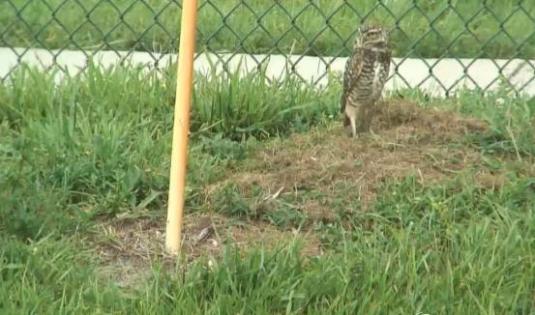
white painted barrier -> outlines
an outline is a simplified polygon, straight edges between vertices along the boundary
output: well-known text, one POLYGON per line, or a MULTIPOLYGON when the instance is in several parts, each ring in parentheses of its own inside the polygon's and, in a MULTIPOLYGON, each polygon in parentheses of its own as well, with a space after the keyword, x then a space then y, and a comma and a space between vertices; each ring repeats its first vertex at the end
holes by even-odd
MULTIPOLYGON (((419 87, 422 91, 435 96, 444 96, 446 91, 453 92, 461 88, 496 90, 504 79, 518 91, 529 96, 535 96, 535 60, 504 59, 407 59, 394 58, 391 70, 392 77, 385 88, 390 91, 398 89, 419 87)), ((163 68, 176 59, 176 54, 162 54, 145 52, 111 51, 90 52, 66 50, 62 51, 54 50, 17 48, 0 48, 0 78, 6 77, 20 63, 44 69, 56 65, 72 74, 76 74, 87 65, 89 55, 96 64, 106 67, 118 64, 122 61, 132 65, 145 65, 148 69, 163 68)), ((282 78, 289 69, 307 81, 321 85, 327 83, 329 71, 339 73, 343 71, 347 58, 271 55, 222 54, 202 53, 196 56, 195 70, 202 73, 209 72, 215 66, 217 71, 222 71, 224 63, 231 72, 239 69, 244 73, 257 70, 258 62, 265 62, 266 74, 271 78, 282 78)))

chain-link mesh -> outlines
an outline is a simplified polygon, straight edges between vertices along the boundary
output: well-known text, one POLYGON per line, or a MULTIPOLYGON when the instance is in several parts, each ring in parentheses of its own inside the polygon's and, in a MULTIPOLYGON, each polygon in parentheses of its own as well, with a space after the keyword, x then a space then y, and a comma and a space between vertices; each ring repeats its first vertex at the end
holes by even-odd
MULTIPOLYGON (((206 65, 208 57, 215 57, 223 70, 230 70, 238 57, 246 57, 250 66, 267 65, 273 72, 289 70, 304 80, 316 82, 324 81, 331 70, 343 70, 344 57, 350 56, 354 34, 362 21, 378 22, 392 28, 392 43, 395 59, 389 84, 393 87, 428 87, 448 94, 462 85, 486 90, 504 83, 515 91, 535 94, 535 29, 535 0, 476 0, 472 1, 456 0, 296 0, 288 1, 272 0, 199 0, 197 63, 206 65)), ((3 0, 0 4, 0 79, 5 80, 22 62, 46 67, 59 66, 63 69, 84 67, 89 59, 98 56, 103 63, 111 63, 117 60, 134 59, 154 67, 161 67, 172 58, 167 54, 177 51, 181 0, 3 0)))

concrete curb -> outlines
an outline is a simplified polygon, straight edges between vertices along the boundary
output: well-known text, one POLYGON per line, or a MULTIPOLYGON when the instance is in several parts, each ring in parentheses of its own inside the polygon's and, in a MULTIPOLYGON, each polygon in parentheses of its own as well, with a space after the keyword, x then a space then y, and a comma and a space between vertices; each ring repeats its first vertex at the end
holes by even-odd
MULTIPOLYGON (((385 89, 390 91, 407 88, 417 88, 434 96, 445 96, 447 91, 451 93, 462 88, 472 89, 477 88, 492 91, 500 87, 500 82, 507 82, 518 91, 529 96, 535 96, 535 60, 504 59, 407 59, 394 58, 390 78, 385 89)), ((176 59, 176 54, 163 54, 144 52, 112 51, 93 51, 54 50, 19 48, 0 48, 0 78, 9 77, 10 72, 20 64, 25 64, 42 69, 56 65, 72 74, 76 74, 86 66, 90 56, 99 66, 108 67, 124 62, 133 65, 145 65, 147 69, 164 68, 176 59)), ((215 66, 216 73, 222 71, 225 62, 229 71, 235 71, 240 67, 242 73, 256 71, 258 63, 262 61, 266 68, 266 74, 271 78, 283 78, 288 70, 300 76, 304 80, 321 86, 328 82, 328 71, 342 73, 347 58, 271 55, 223 54, 202 53, 197 55, 195 66, 196 71, 207 73, 215 66)), ((59 72, 58 80, 63 76, 59 72)))

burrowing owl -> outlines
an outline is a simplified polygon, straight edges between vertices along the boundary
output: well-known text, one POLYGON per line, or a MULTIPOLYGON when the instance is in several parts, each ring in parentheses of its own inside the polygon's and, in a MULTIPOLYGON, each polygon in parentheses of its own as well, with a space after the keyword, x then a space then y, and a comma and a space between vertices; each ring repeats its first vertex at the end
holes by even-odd
POLYGON ((350 126, 353 137, 360 133, 369 131, 371 119, 373 118, 375 104, 380 98, 389 73, 391 58, 391 51, 388 44, 388 32, 380 26, 364 25, 359 28, 359 33, 355 41, 353 48, 353 52, 346 64, 343 81, 343 91, 341 99, 341 111, 344 115, 344 127, 350 126))

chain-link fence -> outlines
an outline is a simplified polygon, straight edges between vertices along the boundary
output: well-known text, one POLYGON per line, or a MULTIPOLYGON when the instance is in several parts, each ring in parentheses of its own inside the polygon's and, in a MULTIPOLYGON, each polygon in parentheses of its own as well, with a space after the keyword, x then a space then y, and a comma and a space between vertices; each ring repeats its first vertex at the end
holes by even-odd
MULTIPOLYGON (((346 56, 350 55, 355 32, 362 21, 372 21, 381 23, 392 29, 392 43, 394 58, 391 77, 387 88, 425 88, 447 94, 462 86, 487 90, 505 86, 516 92, 535 94, 535 13, 535 1, 530 0, 323 0, 199 0, 197 68, 214 66, 207 60, 215 57, 217 66, 224 70, 232 70, 238 63, 253 70, 259 65, 266 65, 268 74, 274 76, 289 71, 312 83, 324 82, 329 71, 342 71, 346 56)), ((0 79, 5 80, 21 64, 26 63, 44 67, 58 66, 62 69, 79 69, 84 67, 90 59, 97 59, 104 65, 126 60, 139 62, 157 68, 167 65, 178 46, 181 1, 153 0, 1 0, 0 8, 0 79)))

